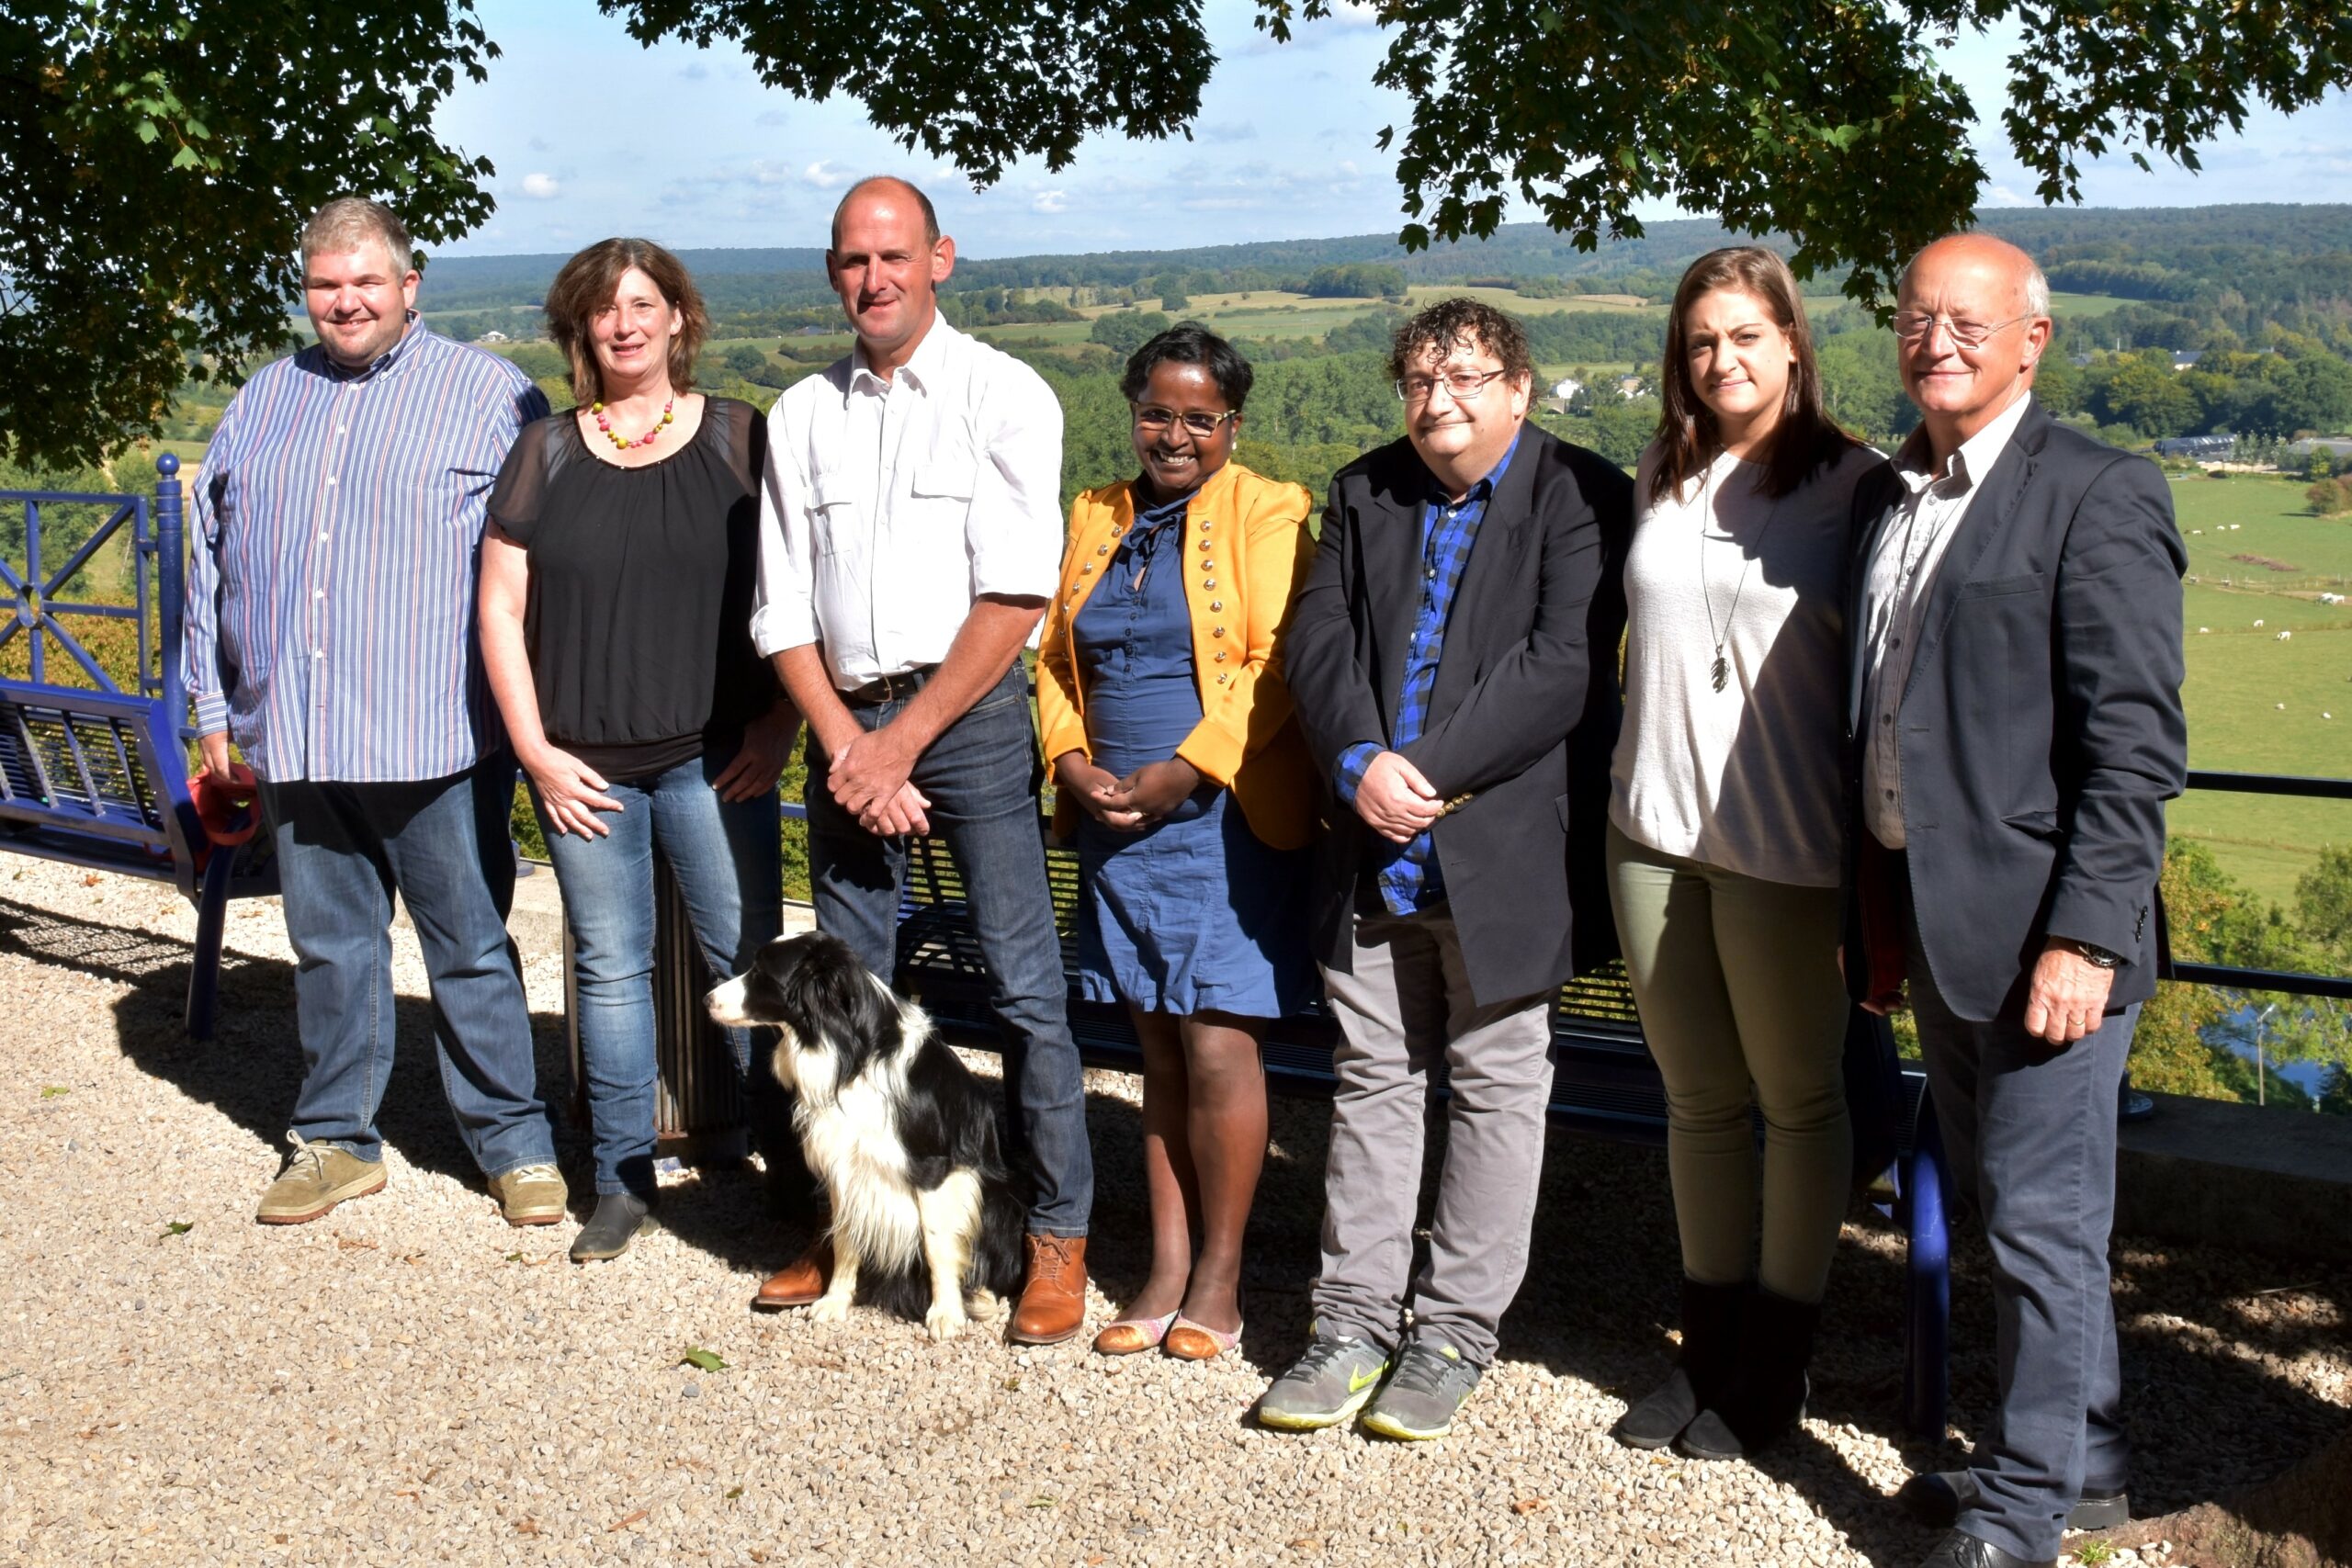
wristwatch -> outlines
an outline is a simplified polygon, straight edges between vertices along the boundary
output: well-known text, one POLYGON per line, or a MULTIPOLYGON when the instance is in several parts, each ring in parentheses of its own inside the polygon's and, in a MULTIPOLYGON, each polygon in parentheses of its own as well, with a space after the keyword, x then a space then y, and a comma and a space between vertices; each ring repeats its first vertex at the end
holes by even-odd
POLYGON ((2121 967, 2126 961, 2123 955, 2095 944, 2072 939, 2059 939, 2086 961, 2101 969, 2113 970, 2121 967))

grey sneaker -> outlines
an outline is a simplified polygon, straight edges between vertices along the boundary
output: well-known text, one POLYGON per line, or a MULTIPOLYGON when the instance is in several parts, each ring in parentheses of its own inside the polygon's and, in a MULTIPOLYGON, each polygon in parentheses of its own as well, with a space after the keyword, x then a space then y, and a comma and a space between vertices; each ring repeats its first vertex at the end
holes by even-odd
POLYGON ((552 1163, 527 1164, 488 1179, 489 1191, 500 1203, 503 1216, 511 1226, 526 1226, 553 1224, 565 1217, 569 1191, 558 1168, 552 1163))
POLYGON ((1408 1343, 1397 1358, 1396 1366, 1364 1415, 1362 1427, 1370 1433, 1400 1440, 1430 1440, 1448 1435, 1454 1418, 1479 1382, 1481 1370, 1466 1361, 1451 1343, 1419 1336, 1408 1343))
POLYGON ((362 1160, 339 1145, 310 1143, 290 1131, 288 1134, 295 1151, 280 1176, 266 1190, 255 1216, 259 1224, 295 1224, 318 1220, 345 1201, 373 1194, 386 1186, 387 1175, 383 1162, 362 1160))
POLYGON ((1318 1323, 1310 1326, 1311 1344, 1293 1367, 1272 1383, 1259 1403, 1256 1415, 1262 1425, 1283 1430, 1309 1431, 1335 1426, 1351 1417, 1372 1395, 1389 1362, 1377 1348, 1357 1338, 1323 1332, 1318 1323))

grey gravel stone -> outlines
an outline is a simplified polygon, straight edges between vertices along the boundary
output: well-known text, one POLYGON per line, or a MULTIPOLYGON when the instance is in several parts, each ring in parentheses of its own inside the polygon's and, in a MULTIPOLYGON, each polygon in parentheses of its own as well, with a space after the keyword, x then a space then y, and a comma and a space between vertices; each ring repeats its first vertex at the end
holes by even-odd
MULTIPOLYGON (((1563 1134, 1552 1140, 1528 1284, 1503 1329, 1503 1352, 1451 1438, 1419 1447, 1263 1431, 1246 1419, 1250 1401, 1305 1343, 1327 1111, 1281 1100, 1246 1267, 1249 1326, 1238 1353, 1201 1366, 1149 1356, 1106 1363, 1076 1344, 1016 1352, 978 1329, 945 1346, 864 1310, 838 1326, 751 1314, 750 1293, 804 1238, 766 1220, 751 1176, 707 1168, 668 1179, 662 1229, 594 1269, 564 1262, 570 1230, 505 1227, 456 1140, 430 1058, 430 1019, 413 937, 398 931, 400 1055, 384 1112, 389 1189, 306 1227, 257 1227, 252 1206, 278 1165, 300 1056, 291 1028, 291 956, 272 903, 233 908, 218 1039, 194 1045, 178 1030, 193 915, 168 889, 0 855, 0 1562, 962 1564, 1863 1564, 1906 1568, 1933 1544, 1889 1500, 1910 1466, 1960 1462, 1992 1396, 1992 1322, 1982 1247, 1962 1237, 1955 1292, 1952 1440, 1929 1448, 1901 1432, 1901 1236, 1858 1206, 1834 1277, 1809 1422, 1762 1465, 1700 1465, 1616 1447, 1606 1427, 1668 1367, 1676 1257, 1661 1157, 1563 1134), (727 1360, 714 1374, 677 1367, 695 1345, 727 1360)), ((2138 1509, 2178 1508, 2282 1470, 2342 1425, 2352 1398, 2352 1271, 2124 1241, 2116 1249, 2138 1509)), ((1140 1285, 1148 1258, 1132 1079, 1088 1075, 1100 1168, 1090 1333, 1140 1285)), ((558 960, 526 937, 526 973, 568 1178, 586 1191, 585 1142, 571 1122, 558 960)))

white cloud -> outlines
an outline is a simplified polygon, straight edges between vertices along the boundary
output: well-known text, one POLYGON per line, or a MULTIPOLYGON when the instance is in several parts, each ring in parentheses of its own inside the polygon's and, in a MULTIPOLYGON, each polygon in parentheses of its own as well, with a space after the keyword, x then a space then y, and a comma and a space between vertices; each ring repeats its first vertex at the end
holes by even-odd
POLYGON ((1227 122, 1204 126, 1200 133, 1203 140, 1212 143, 1226 143, 1254 140, 1258 134, 1253 122, 1245 120, 1237 122, 1227 122))
POLYGON ((1059 214, 1067 211, 1068 200, 1067 193, 1059 188, 1038 192, 1032 199, 1031 209, 1035 212, 1042 214, 1059 214))
POLYGON ((1984 207, 2025 207, 2040 204, 2004 185, 1993 184, 1986 186, 1980 202, 1984 207))
POLYGON ((820 190, 833 190, 854 183, 857 176, 854 174, 835 168, 829 159, 808 164, 802 172, 802 178, 810 185, 820 190))
POLYGON ((709 67, 702 61, 696 60, 681 68, 676 74, 681 78, 689 81, 700 81, 707 79, 710 74, 709 67))
POLYGON ((521 183, 522 195, 534 199, 549 200, 559 197, 561 193, 560 183, 551 175, 540 171, 526 174, 521 183))
POLYGON ((754 120, 755 125, 765 128, 781 128, 788 123, 788 117, 785 111, 779 108, 773 108, 762 112, 754 120))

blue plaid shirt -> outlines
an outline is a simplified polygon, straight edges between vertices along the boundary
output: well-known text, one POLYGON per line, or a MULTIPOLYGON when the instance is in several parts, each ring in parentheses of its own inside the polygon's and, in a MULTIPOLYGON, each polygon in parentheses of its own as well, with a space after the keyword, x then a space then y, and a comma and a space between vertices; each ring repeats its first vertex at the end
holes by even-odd
MULTIPOLYGON (((1448 499, 1431 476, 1422 522, 1423 589, 1408 652, 1390 750, 1401 750, 1424 733, 1451 608, 1488 502, 1516 451, 1517 436, 1498 462, 1456 502, 1448 499)), ((1372 854, 1385 907, 1393 914, 1405 915, 1434 906, 1446 896, 1430 831, 1424 830, 1404 846, 1378 838, 1372 854)), ((1351 808, 1369 764, 1384 748, 1364 741, 1346 749, 1337 761, 1335 784, 1339 798, 1351 808)))

